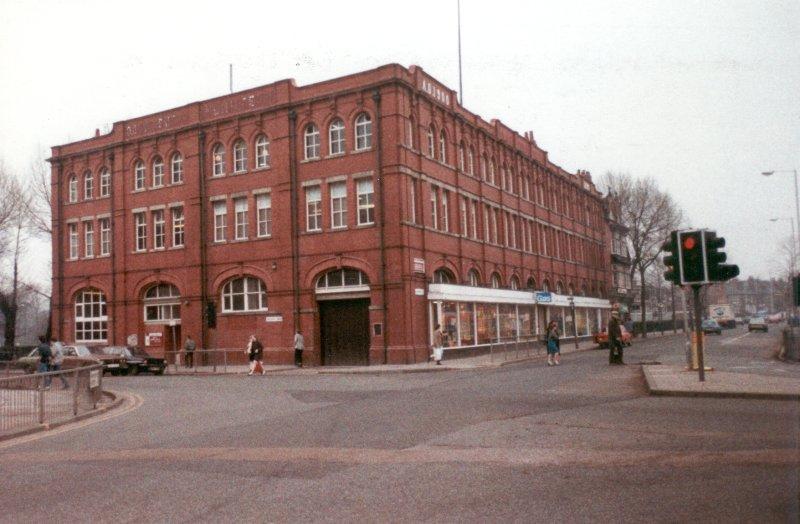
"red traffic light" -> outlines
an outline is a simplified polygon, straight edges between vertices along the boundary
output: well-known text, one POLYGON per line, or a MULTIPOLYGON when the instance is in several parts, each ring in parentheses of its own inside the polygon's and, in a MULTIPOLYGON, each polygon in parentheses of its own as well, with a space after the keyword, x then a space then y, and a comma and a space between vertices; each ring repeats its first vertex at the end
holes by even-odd
POLYGON ((684 238, 683 243, 683 248, 687 250, 692 250, 696 245, 696 241, 694 237, 692 236, 688 236, 684 238))

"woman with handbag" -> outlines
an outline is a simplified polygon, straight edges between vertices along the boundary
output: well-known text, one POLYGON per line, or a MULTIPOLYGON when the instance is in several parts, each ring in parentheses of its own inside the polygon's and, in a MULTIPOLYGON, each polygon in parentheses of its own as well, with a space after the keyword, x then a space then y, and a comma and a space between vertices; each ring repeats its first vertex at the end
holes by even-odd
POLYGON ((559 334, 557 322, 554 320, 549 323, 547 331, 547 349, 548 357, 547 366, 560 365, 559 334))
POLYGON ((250 338, 245 350, 245 352, 248 356, 250 364, 250 370, 248 375, 252 375, 255 373, 265 374, 262 361, 263 346, 253 333, 250 338))

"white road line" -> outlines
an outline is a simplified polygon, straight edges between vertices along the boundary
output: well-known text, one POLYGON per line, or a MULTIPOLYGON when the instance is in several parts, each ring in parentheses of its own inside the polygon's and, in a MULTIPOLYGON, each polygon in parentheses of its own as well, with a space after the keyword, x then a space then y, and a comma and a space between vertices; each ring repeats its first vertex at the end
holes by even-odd
POLYGON ((723 341, 719 344, 724 345, 729 345, 751 334, 748 332, 733 338, 723 341))
POLYGON ((12 439, 0 443, 0 449, 3 449, 57 435, 90 425, 121 416, 137 409, 143 404, 143 400, 140 396, 129 393, 120 394, 123 399, 121 406, 98 416, 92 417, 73 423, 69 423, 52 430, 48 430, 12 439))

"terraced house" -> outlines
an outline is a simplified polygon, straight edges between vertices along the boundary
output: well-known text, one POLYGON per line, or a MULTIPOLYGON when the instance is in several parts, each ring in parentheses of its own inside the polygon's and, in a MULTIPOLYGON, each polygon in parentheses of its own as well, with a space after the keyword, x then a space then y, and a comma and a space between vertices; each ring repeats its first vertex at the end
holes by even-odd
POLYGON ((604 322, 611 283, 609 233, 603 201, 588 172, 570 173, 551 162, 529 133, 519 134, 496 120, 487 121, 459 106, 455 93, 417 67, 391 65, 302 87, 290 79, 115 124, 108 134, 52 148, 54 329, 58 337, 71 342, 146 345, 156 353, 174 349, 190 333, 203 348, 240 348, 255 333, 267 348, 267 362, 291 363, 293 330, 305 333, 308 363, 326 365, 415 362, 427 359, 433 324, 443 324, 450 347, 475 352, 498 340, 528 340, 542 333, 547 319, 558 319, 566 336, 586 336, 604 322))

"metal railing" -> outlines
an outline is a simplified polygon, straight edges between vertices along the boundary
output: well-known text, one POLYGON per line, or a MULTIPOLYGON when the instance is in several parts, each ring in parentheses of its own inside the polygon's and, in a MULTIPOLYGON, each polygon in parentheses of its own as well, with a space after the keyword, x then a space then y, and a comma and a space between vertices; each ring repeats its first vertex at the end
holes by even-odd
POLYGON ((495 361, 495 356, 502 354, 503 360, 505 361, 509 360, 509 355, 513 354, 513 360, 520 359, 523 355, 529 359, 534 350, 538 356, 545 348, 543 341, 537 336, 528 336, 530 337, 508 338, 499 338, 489 344, 490 359, 491 363, 495 361))
POLYGON ((102 365, 92 365, 84 367, 61 371, 44 373, 11 375, 0 377, 0 435, 7 434, 44 425, 67 421, 79 415, 95 410, 102 395, 102 365))
MULTIPOLYGON (((165 357, 167 368, 173 372, 206 373, 227 372, 247 367, 249 363, 248 356, 242 348, 219 348, 215 349, 194 350, 191 354, 183 350, 177 351, 165 351, 165 357)), ((266 353, 275 352, 285 352, 287 348, 274 348, 263 348, 263 360, 269 360, 266 353)))

